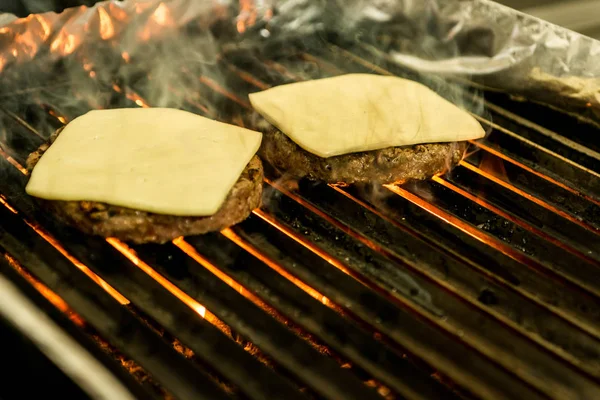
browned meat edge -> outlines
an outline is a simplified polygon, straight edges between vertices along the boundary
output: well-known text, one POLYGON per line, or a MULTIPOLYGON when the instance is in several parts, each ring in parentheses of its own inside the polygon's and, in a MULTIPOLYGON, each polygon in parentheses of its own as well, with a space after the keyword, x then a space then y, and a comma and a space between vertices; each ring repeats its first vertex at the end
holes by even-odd
POLYGON ((437 143, 398 147, 391 147, 373 151, 361 152, 326 158, 322 158, 304 150, 280 131, 272 128, 263 130, 263 139, 259 154, 261 158, 282 173, 288 173, 295 176, 335 183, 355 184, 360 183, 386 183, 403 182, 409 180, 423 180, 451 169, 462 159, 467 146, 467 142, 437 143))

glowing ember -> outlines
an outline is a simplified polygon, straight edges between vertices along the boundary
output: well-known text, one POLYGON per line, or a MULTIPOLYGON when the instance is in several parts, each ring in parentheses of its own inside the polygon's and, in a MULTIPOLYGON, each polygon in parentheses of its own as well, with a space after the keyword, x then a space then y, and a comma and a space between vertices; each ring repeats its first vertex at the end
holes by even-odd
POLYGON ((75 49, 81 42, 81 38, 62 30, 57 37, 50 46, 51 51, 58 54, 62 56, 66 56, 72 54, 75 49))
MULTIPOLYGON (((146 108, 150 108, 150 105, 139 95, 135 92, 127 88, 125 90, 125 95, 129 100, 131 100, 136 103, 139 107, 146 108)), ((112 87, 116 92, 121 93, 124 91, 124 89, 119 86, 118 84, 114 83, 113 83, 112 87)))
POLYGON ((28 175, 28 170, 24 167, 13 158, 9 155, 0 147, 0 155, 4 158, 12 165, 25 175, 28 175))
POLYGON ((240 14, 237 21, 236 26, 239 33, 244 33, 248 27, 252 26, 256 23, 257 12, 255 8, 253 0, 240 0, 240 14))
POLYGON ((66 117, 63 116, 58 114, 57 112, 53 110, 49 110, 48 113, 52 116, 56 118, 58 120, 63 124, 67 124, 68 121, 66 117))
POLYGON ((0 194, 0 204, 4 205, 6 208, 14 214, 18 214, 18 211, 9 204, 4 196, 0 194))
POLYGON ((479 167, 482 171, 486 172, 505 181, 510 182, 502 159, 491 156, 489 153, 482 153, 481 163, 480 161, 479 167))
POLYGON ((107 40, 113 37, 115 33, 115 30, 111 18, 108 13, 104 8, 98 8, 98 11, 100 23, 100 35, 103 40, 107 40))
POLYGON ((152 17, 157 24, 163 26, 172 25, 172 19, 170 15, 170 11, 168 7, 164 3, 160 3, 160 4, 156 9, 152 16, 152 17))
MULTIPOLYGON (((146 108, 150 108, 150 105, 140 96, 136 93, 131 90, 127 89, 126 90, 126 98, 135 102, 139 107, 146 108)), ((118 85, 114 84, 113 83, 113 87, 116 91, 121 92, 122 90, 118 85), (116 89, 120 89, 120 91, 118 90, 116 89)))
POLYGON ((42 27, 43 34, 42 38, 44 40, 48 38, 51 32, 51 28, 49 23, 44 17, 44 16, 35 14, 34 16, 40 25, 41 29, 42 27))

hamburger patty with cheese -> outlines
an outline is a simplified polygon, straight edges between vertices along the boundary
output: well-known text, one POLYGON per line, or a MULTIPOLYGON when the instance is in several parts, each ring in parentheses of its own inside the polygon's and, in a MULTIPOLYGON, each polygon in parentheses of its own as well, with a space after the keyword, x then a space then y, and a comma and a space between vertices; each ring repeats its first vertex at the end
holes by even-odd
POLYGON ((423 180, 451 169, 463 158, 468 140, 483 138, 485 132, 477 120, 470 114, 421 83, 397 77, 368 74, 348 74, 326 78, 285 84, 248 95, 254 109, 265 120, 252 116, 257 122, 251 124, 264 133, 259 152, 260 157, 279 171, 294 176, 345 184, 372 183, 388 184, 412 180, 423 180))
MULTIPOLYGON (((37 199, 41 206, 54 214, 57 219, 86 233, 106 237, 115 237, 121 240, 136 243, 164 243, 181 236, 201 234, 220 230, 238 223, 247 218, 252 210, 260 206, 262 191, 263 172, 261 160, 255 155, 249 162, 217 212, 213 215, 204 217, 188 216, 175 216, 159 214, 92 201, 64 201, 37 199)), ((44 153, 62 132, 62 128, 52 135, 49 140, 27 158, 27 168, 31 172, 44 153)))

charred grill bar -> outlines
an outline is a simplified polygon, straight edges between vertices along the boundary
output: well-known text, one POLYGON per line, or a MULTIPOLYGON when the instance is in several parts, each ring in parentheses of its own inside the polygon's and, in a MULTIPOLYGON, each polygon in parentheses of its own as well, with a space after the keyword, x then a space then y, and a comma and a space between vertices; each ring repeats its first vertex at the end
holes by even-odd
MULTIPOLYGON (((479 119, 490 132, 485 139, 470 144, 467 157, 451 172, 428 181, 381 187, 339 187, 305 181, 289 182, 273 172, 266 179, 263 206, 246 221, 220 233, 176 240, 166 245, 129 246, 116 240, 82 236, 45 215, 24 192, 26 178, 25 160, 57 127, 93 108, 154 106, 145 83, 152 78, 127 54, 101 69, 74 54, 42 72, 53 79, 36 89, 14 93, 1 105, 0 164, 0 270, 6 278, 45 297, 44 305, 63 327, 93 352, 137 397, 220 398, 426 399, 445 398, 597 398, 600 394, 600 156, 600 129, 568 115, 498 93, 484 92, 486 113, 479 119), (96 92, 94 97, 82 96, 60 71, 80 61, 80 74, 96 92), (135 69, 135 79, 123 80, 120 67, 135 69)), ((366 72, 415 77, 405 70, 334 37, 313 37, 288 47, 259 53, 235 48, 222 52, 216 65, 181 63, 177 69, 189 88, 170 87, 171 101, 181 108, 232 123, 253 124, 246 94, 282 83, 349 72, 366 72)))

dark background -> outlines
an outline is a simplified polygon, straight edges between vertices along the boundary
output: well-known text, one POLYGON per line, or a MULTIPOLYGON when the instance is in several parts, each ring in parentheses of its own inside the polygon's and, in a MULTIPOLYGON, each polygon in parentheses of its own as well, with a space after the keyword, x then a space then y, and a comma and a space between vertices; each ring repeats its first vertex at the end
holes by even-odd
POLYGON ((93 5, 100 0, 0 0, 0 12, 8 12, 16 15, 20 17, 26 16, 32 13, 37 13, 51 11, 55 11, 59 12, 69 7, 84 5, 93 5))

